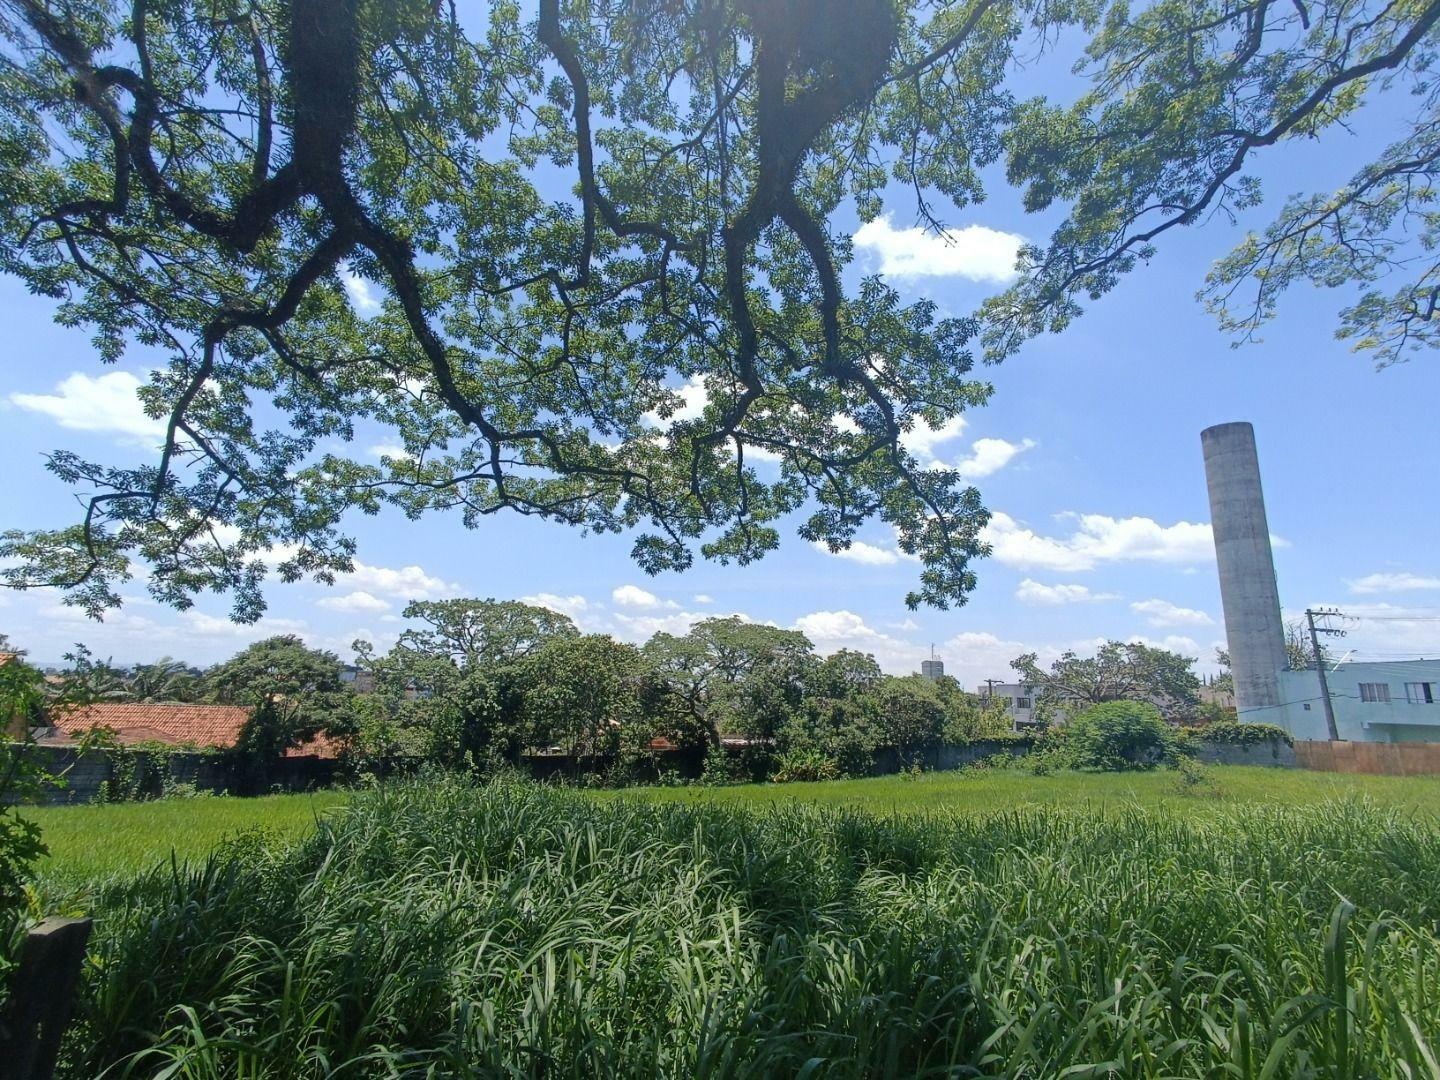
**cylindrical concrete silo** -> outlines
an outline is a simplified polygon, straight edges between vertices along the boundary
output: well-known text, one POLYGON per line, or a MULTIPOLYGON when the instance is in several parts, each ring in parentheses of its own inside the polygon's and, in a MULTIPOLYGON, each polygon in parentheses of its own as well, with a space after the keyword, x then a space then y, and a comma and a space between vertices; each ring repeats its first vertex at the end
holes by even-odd
POLYGON ((1212 426, 1201 433, 1225 625, 1239 719, 1277 722, 1271 711, 1282 705, 1279 674, 1287 665, 1284 633, 1253 429, 1249 423, 1237 422, 1212 426))

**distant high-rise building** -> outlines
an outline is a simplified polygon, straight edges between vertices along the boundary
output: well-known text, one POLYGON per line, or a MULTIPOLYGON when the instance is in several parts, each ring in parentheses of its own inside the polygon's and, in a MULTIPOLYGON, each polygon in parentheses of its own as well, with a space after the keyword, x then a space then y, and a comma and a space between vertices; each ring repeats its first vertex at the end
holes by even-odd
POLYGON ((922 677, 932 680, 937 680, 944 676, 944 668, 943 661, 938 658, 932 658, 921 661, 921 673, 922 677))

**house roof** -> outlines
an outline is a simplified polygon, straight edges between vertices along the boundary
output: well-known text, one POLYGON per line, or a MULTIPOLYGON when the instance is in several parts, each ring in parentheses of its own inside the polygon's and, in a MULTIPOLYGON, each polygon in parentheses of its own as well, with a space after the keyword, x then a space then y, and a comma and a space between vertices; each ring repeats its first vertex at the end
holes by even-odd
MULTIPOLYGON (((140 703, 99 702, 85 706, 51 710, 50 723, 63 735, 76 738, 96 728, 108 728, 122 745, 152 742, 225 748, 235 745, 250 714, 249 708, 231 705, 144 702, 140 703)), ((286 756, 307 756, 336 757, 339 747, 334 740, 321 736, 309 743, 288 750, 286 756)))

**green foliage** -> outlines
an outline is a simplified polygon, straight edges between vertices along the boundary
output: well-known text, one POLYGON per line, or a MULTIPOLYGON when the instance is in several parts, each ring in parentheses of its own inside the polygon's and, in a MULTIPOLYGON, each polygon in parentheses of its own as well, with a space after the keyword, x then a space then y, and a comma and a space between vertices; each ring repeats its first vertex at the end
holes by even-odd
MULTIPOLYGON (((542 1059, 549 1074, 610 1076, 973 1075, 1029 1077, 1108 1073, 1123 1076, 1424 1076, 1436 1051, 1440 947, 1430 915, 1440 903, 1440 849, 1434 820, 1361 802, 1226 809, 1209 799, 1185 816, 1125 807, 1012 807, 989 813, 905 816, 799 806, 791 789, 764 787, 779 803, 766 813, 694 803, 694 791, 666 792, 679 806, 597 799, 508 783, 481 788, 436 779, 366 792, 297 846, 253 834, 200 862, 167 866, 103 887, 79 1026, 71 1033, 72 1075, 153 1074, 179 1063, 192 1075, 322 1076, 362 1054, 367 1071, 529 1075, 542 1059)), ((918 795, 930 779, 902 785, 918 795)))
POLYGON ((1235 714, 1233 709, 1229 709, 1215 701, 1204 701, 1198 707, 1193 718, 1193 722, 1201 726, 1209 726, 1232 723, 1235 714))
POLYGON ((1062 329, 1080 313, 1083 301, 1097 299, 1147 260, 1171 231, 1253 210, 1263 199, 1256 158, 1295 143, 1339 137, 1372 116, 1365 107, 1380 96, 1417 103, 1385 131, 1391 141, 1335 193, 1292 195, 1265 229, 1251 234, 1212 270, 1204 295, 1237 342, 1254 340, 1286 289, 1298 284, 1354 290, 1338 333, 1385 364, 1436 344, 1437 218, 1435 188, 1440 150, 1433 76, 1437 10, 1427 3, 1360 9, 1331 0, 1285 8, 1187 0, 1160 0, 1133 8, 1113 8, 1087 43, 1076 73, 1084 88, 1073 103, 1037 99, 1021 104, 1005 137, 1008 179, 1023 188, 1028 211, 1061 210, 1048 245, 1025 250, 1018 283, 984 307, 989 358, 1010 354, 1031 334, 1062 329))
POLYGON ((1152 768, 1174 757, 1177 747, 1177 737, 1152 704, 1132 701, 1112 701, 1096 705, 1075 716, 1066 724, 1065 743, 1077 767, 1117 771, 1152 768))
POLYGON ((721 786, 743 783, 753 778, 749 775, 749 770, 739 756, 731 753, 718 744, 710 744, 707 748, 703 763, 700 781, 703 786, 721 786))
POLYGON ((1185 732, 1188 738, 1211 743, 1238 745, 1257 745, 1265 743, 1277 743, 1289 746, 1294 746, 1293 737, 1284 728, 1271 724, 1229 721, 1229 722, 1208 724, 1201 729, 1190 729, 1185 732))
POLYGON ((1080 657, 1073 651, 1067 651, 1046 670, 1040 669, 1035 653, 1020 656, 1011 663, 1023 682, 1034 688, 1036 716, 1050 720, 1058 712, 1072 713, 1088 706, 1113 701, 1148 701, 1170 720, 1190 718, 1199 703, 1199 680, 1191 670, 1196 660, 1145 644, 1110 641, 1101 646, 1093 657, 1080 657))
POLYGON ((553 637, 519 664, 520 696, 519 721, 526 747, 556 747, 574 758, 614 758, 623 741, 633 755, 654 736, 643 710, 642 691, 646 670, 640 650, 603 634, 574 637, 553 637))
POLYGON ((822 759, 829 763, 828 775, 811 779, 864 775, 873 763, 875 751, 883 744, 883 730, 873 698, 866 694, 850 698, 806 698, 802 706, 779 733, 775 780, 781 779, 779 772, 806 768, 803 762, 822 759))
POLYGON ((15 804, 35 793, 49 776, 30 759, 29 726, 44 706, 45 684, 42 673, 16 654, 8 654, 0 667, 0 938, 8 938, 12 925, 11 919, 23 896, 23 887, 33 863, 46 853, 38 826, 20 813, 15 804))
POLYGON ((495 666, 518 661, 556 638, 575 638, 579 632, 569 617, 544 607, 513 601, 451 599, 439 601, 413 601, 406 606, 403 617, 420 621, 423 626, 407 628, 401 635, 392 659, 414 654, 426 658, 447 657, 455 667, 463 670, 478 666, 495 666))
POLYGON ((203 696, 205 685, 201 674, 184 663, 166 656, 150 664, 140 664, 133 667, 125 677, 125 699, 132 701, 186 702, 197 701, 203 696))
POLYGON ((896 749, 902 760, 910 760, 934 747, 948 734, 953 737, 956 733, 958 714, 963 707, 948 699, 938 684, 915 676, 885 680, 871 693, 881 744, 896 749))
POLYGON ((777 758, 771 780, 778 783, 825 781, 838 779, 843 773, 843 766, 836 759, 817 749, 809 748, 798 748, 782 752, 777 758))
POLYGON ((333 653, 308 648, 298 636, 281 634, 252 644, 215 670, 210 679, 216 697, 222 702, 247 706, 252 710, 234 749, 239 758, 263 765, 278 759, 286 751, 321 733, 344 735, 354 729, 353 695, 341 680, 341 664, 333 653))
POLYGON ((1011 102, 1000 88, 1013 36, 1064 22, 1079 5, 1008 4, 975 21, 876 0, 790 5, 491 5, 470 19, 423 0, 334 4, 183 0, 136 15, 131 4, 103 0, 80 9, 22 2, 0 24, 0 268, 60 304, 60 321, 88 328, 105 362, 137 342, 165 354, 142 399, 168 431, 158 459, 123 469, 57 450, 50 468, 90 497, 85 518, 69 528, 5 534, 0 553, 12 582, 64 584, 69 600, 95 612, 114 605, 138 561, 156 598, 182 606, 203 590, 231 592, 237 619, 260 616, 266 572, 325 580, 353 566, 354 543, 339 530, 346 511, 450 512, 471 528, 505 510, 597 532, 634 532, 633 557, 646 572, 686 569, 697 556, 749 564, 778 545, 780 520, 800 509, 800 538, 846 548, 866 518, 883 520, 922 566, 910 603, 960 603, 973 588, 985 510, 959 471, 922 466, 900 438, 918 424, 938 425, 987 399, 990 386, 970 377, 973 320, 940 317, 933 300, 907 301, 874 275, 850 285, 851 246, 829 236, 829 218, 854 198, 872 218, 889 177, 877 154, 910 162, 912 184, 940 189, 959 205, 981 197, 980 169, 995 162, 1011 102), (398 449, 377 463, 345 448, 361 425, 386 429, 398 449), (706 391, 697 415, 682 408, 685 382, 706 391), (940 117, 965 116, 965 143, 951 135, 940 117), (350 299, 345 283, 358 278, 373 299, 350 299))
POLYGON ((1181 754, 1174 759, 1176 789, 1179 794, 1186 797, 1220 798, 1223 794, 1223 790, 1218 781, 1213 768, 1204 765, 1188 756, 1181 754))
POLYGON ((1003 709, 985 707, 951 680, 885 676, 872 656, 846 649, 818 659, 805 635, 732 617, 701 620, 682 636, 659 632, 639 651, 600 635, 579 636, 568 619, 525 604, 456 600, 407 608, 425 626, 406 630, 392 652, 380 657, 358 642, 361 666, 375 678, 375 693, 363 696, 348 758, 355 773, 381 775, 415 768, 422 760, 460 769, 494 756, 517 765, 525 755, 554 748, 573 758, 569 766, 616 783, 655 779, 661 766, 651 742, 661 738, 685 756, 709 750, 703 769, 706 783, 725 783, 768 776, 775 755, 804 751, 826 756, 840 775, 863 775, 873 768, 877 751, 893 748, 904 762, 916 760, 941 743, 1009 736, 1003 709), (728 754, 718 749, 722 735, 742 741, 728 754))
POLYGON ((711 742, 718 742, 723 733, 754 739, 771 739, 786 722, 798 705, 815 662, 810 641, 801 633, 753 623, 734 616, 699 621, 683 637, 659 632, 645 644, 644 654, 655 672, 673 687, 697 724, 708 730, 711 742))
POLYGON ((126 468, 57 449, 48 465, 86 504, 75 525, 3 534, 4 575, 15 585, 54 584, 92 614, 119 604, 122 584, 141 571, 156 599, 182 607, 203 591, 230 592, 237 619, 260 617, 266 577, 330 579, 353 566, 354 542, 340 531, 347 512, 453 513, 468 527, 506 510, 605 533, 634 532, 633 559, 648 572, 686 569, 697 557, 748 564, 777 547, 781 521, 794 514, 801 540, 843 551, 870 518, 892 527, 921 570, 909 604, 961 604, 973 590, 987 512, 962 474, 918 463, 900 436, 984 404, 991 387, 971 376, 976 338, 998 359, 1038 332, 1060 329, 1149 257, 1168 232, 1252 209, 1262 196, 1254 156, 1347 129, 1376 94, 1416 102, 1393 141, 1336 193, 1299 196, 1215 269, 1210 297, 1226 326, 1250 337, 1292 282, 1358 286, 1341 331, 1386 363, 1436 344, 1437 243, 1433 4, 1265 4, 1159 0, 1136 9, 1078 0, 921 4, 918 0, 492 5, 468 18, 430 1, 179 0, 138 11, 120 0, 64 5, 15 0, 0 26, 0 269, 56 303, 59 322, 87 330, 103 363, 137 344, 164 354, 140 397, 167 432, 155 459, 126 468), (879 277, 847 273, 854 245, 835 234, 838 215, 879 216, 895 182, 906 187, 926 228, 982 199, 999 176, 1056 225, 1047 245, 1022 249, 1017 283, 971 317, 942 317, 932 296, 906 300, 879 277), (1048 63, 1056 43, 1078 57, 1074 100, 1016 99, 1009 78, 1032 45, 1048 63), (362 428, 384 428, 398 448, 376 463, 346 449, 362 428))

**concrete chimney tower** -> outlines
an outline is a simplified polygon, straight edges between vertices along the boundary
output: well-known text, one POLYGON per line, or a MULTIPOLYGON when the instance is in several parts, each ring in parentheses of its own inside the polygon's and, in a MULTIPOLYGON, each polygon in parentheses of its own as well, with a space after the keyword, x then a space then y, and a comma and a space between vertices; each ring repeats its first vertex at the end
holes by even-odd
POLYGON ((1279 675, 1287 666, 1284 633, 1253 430, 1250 423, 1236 422, 1212 426, 1201 433, 1224 617, 1239 720, 1277 722, 1271 711, 1282 705, 1279 675))

